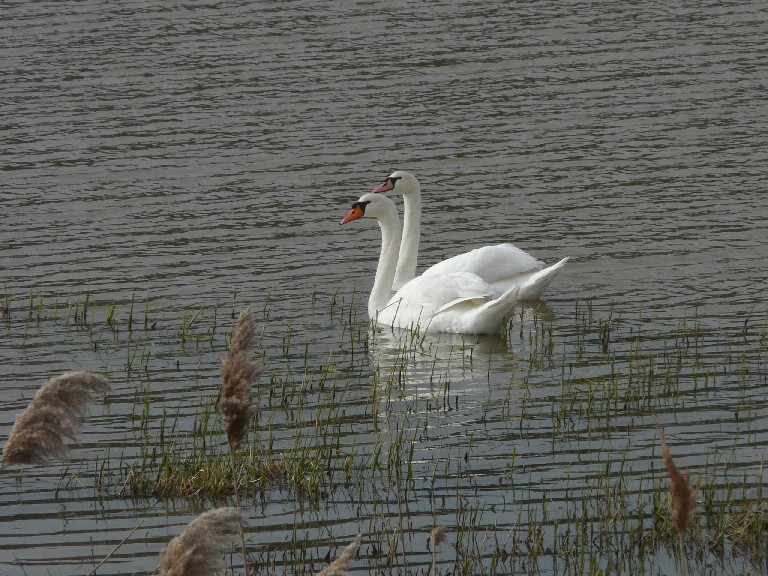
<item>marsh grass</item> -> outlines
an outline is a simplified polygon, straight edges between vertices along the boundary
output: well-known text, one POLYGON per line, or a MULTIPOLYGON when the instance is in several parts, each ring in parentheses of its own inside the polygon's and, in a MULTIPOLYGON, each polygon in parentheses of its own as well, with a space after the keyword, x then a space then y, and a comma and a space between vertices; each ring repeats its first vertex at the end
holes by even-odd
POLYGON ((494 341, 466 339, 445 346, 415 329, 403 334, 371 333, 342 294, 312 294, 312 326, 290 321, 272 327, 268 302, 264 306, 269 367, 259 387, 259 411, 240 449, 233 456, 216 413, 219 361, 229 345, 217 322, 223 315, 197 308, 181 320, 154 313, 145 302, 143 322, 133 300, 114 307, 84 296, 60 309, 56 321, 38 295, 21 305, 9 302, 12 331, 16 312, 31 336, 47 323, 85 338, 96 350, 121 358, 110 369, 134 388, 132 425, 139 444, 114 451, 111 462, 98 463, 99 497, 142 501, 187 499, 198 504, 221 504, 240 491, 244 511, 273 503, 298 510, 293 528, 281 530, 281 542, 251 542, 249 553, 267 573, 306 573, 321 539, 316 529, 364 534, 371 553, 359 560, 381 573, 440 573, 618 574, 663 573, 679 545, 655 430, 663 425, 678 446, 692 446, 674 455, 681 468, 691 472, 701 502, 687 529, 683 548, 692 572, 710 563, 738 562, 732 572, 766 562, 764 527, 768 521, 762 466, 750 455, 761 453, 765 412, 758 403, 768 382, 768 341, 765 326, 755 320, 735 329, 709 328, 694 315, 650 334, 646 319, 624 317, 616 307, 597 307, 586 301, 558 319, 540 309, 521 309, 504 337, 494 341), (424 544, 433 522, 444 524, 456 538, 456 545, 436 559, 424 544), (183 395, 164 397, 153 388, 186 366, 195 366, 183 395), (705 445, 686 441, 706 436, 705 445))
MULTIPOLYGON (((743 378, 744 370, 765 353, 763 336, 747 341, 704 331, 699 327, 682 324, 671 338, 660 343, 647 340, 631 323, 616 319, 590 318, 594 310, 585 307, 574 332, 560 335, 551 323, 536 321, 523 340, 529 347, 529 367, 514 385, 524 392, 519 398, 521 437, 525 437, 526 413, 541 414, 535 381, 539 371, 556 368, 560 375, 560 396, 544 400, 552 406, 551 443, 555 445, 574 442, 608 440, 629 418, 645 420, 648 431, 654 429, 657 412, 668 412, 699 390, 708 391, 719 381, 736 381, 736 389, 755 384, 743 378)), ((300 382, 289 378, 273 379, 269 409, 279 407, 299 422, 308 405, 315 405, 312 434, 297 434, 293 448, 282 452, 283 471, 274 475, 296 495, 330 493, 339 486, 363 482, 370 494, 355 497, 360 501, 374 497, 377 490, 395 490, 399 507, 407 509, 420 492, 412 490, 421 439, 420 428, 435 406, 455 411, 447 401, 440 404, 407 395, 409 372, 416 359, 433 353, 415 333, 404 340, 388 370, 375 372, 369 401, 374 428, 397 413, 396 420, 380 431, 380 441, 374 442, 372 449, 332 450, 317 438, 338 439, 339 399, 322 401, 322 393, 340 384, 337 371, 329 378, 328 364, 313 379, 305 363, 300 382), (318 474, 320 470, 343 471, 345 482, 338 481, 333 474, 318 474), (297 476, 308 481, 298 490, 297 476), (306 398, 309 391, 317 395, 311 402, 306 398), (294 466, 303 474, 290 474, 294 466)), ((595 548, 622 557, 653 554, 658 548, 677 549, 677 535, 667 501, 658 496, 666 491, 663 475, 656 473, 638 484, 639 473, 631 469, 627 452, 619 452, 591 479, 592 489, 577 492, 566 516, 554 521, 547 518, 546 497, 518 517, 510 536, 494 553, 495 562, 513 569, 531 569, 538 557, 571 569, 590 566, 586 551, 595 548)), ((720 502, 692 529, 686 546, 702 556, 724 553, 723 541, 758 563, 766 553, 755 530, 766 518, 761 500, 749 502, 735 496, 731 480, 713 476, 714 493, 734 495, 720 502)), ((461 572, 468 573, 476 568, 480 545, 470 527, 482 524, 480 509, 470 506, 456 517, 459 550, 463 550, 461 572)), ((446 472, 466 474, 459 463, 468 456, 471 462, 471 444, 463 455, 446 461, 446 472)), ((406 543, 387 540, 385 548, 402 550, 406 543)), ((520 466, 513 465, 507 473, 511 476, 520 475, 520 466)), ((386 566, 395 567, 397 555, 388 555, 386 566)), ((633 569, 617 562, 616 573, 633 569)), ((273 453, 271 438, 264 453, 273 453)), ((433 383, 440 379, 433 373, 428 380, 433 383)), ((758 378, 765 378, 765 372, 757 371, 758 378)))
POLYGON ((2 318, 8 323, 10 322, 11 312, 11 297, 9 292, 5 288, 2 295, 2 297, 0 300, 0 311, 2 314, 2 318))

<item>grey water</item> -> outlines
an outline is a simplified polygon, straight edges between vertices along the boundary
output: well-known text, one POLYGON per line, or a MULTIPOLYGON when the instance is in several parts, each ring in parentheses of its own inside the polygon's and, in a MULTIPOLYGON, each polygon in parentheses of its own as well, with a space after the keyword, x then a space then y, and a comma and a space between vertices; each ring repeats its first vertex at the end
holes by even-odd
MULTIPOLYGON (((598 453, 616 451, 636 476, 646 467, 660 422, 684 464, 695 467, 728 454, 728 464, 764 488, 766 358, 749 359, 744 382, 687 392, 683 404, 661 402, 659 414, 625 421, 610 441, 579 436, 582 421, 575 417, 577 444, 552 445, 550 427, 561 386, 542 375, 536 387, 509 391, 510 381, 526 371, 527 345, 523 334, 538 313, 567 333, 580 303, 632 321, 661 350, 683 322, 698 323, 707 334, 765 329, 768 298, 768 10, 763 2, 592 3, 246 2, 152 3, 3 2, 0 34, 0 287, 11 309, 0 330, 0 437, 4 442, 15 419, 48 376, 78 369, 110 374, 113 388, 105 408, 95 407, 67 464, 0 473, 0 565, 4 574, 86 574, 142 520, 142 525, 98 574, 151 573, 163 544, 200 510, 189 502, 131 498, 114 486, 99 497, 92 487, 93 459, 107 457, 116 468, 135 455, 137 398, 152 397, 151 420, 156 426, 164 409, 188 423, 216 390, 220 355, 231 312, 251 304, 261 324, 269 377, 280 380, 307 363, 315 368, 331 361, 351 376, 348 412, 370 416, 369 389, 397 361, 399 342, 382 335, 376 346, 347 345, 350 331, 335 316, 341 308, 359 335, 366 333, 365 302, 378 258, 379 229, 369 220, 338 226, 350 203, 399 168, 418 175, 424 196, 421 266, 484 244, 512 242, 550 264, 568 255, 572 260, 546 293, 541 309, 524 308, 505 339, 437 338, 425 359, 411 359, 401 402, 426 410, 407 421, 409 436, 428 419, 432 437, 417 442, 417 473, 428 477, 436 466, 429 453, 445 458, 473 449, 464 477, 446 473, 438 496, 449 499, 443 515, 423 501, 410 522, 414 529, 457 524, 467 501, 474 527, 503 542, 520 509, 498 487, 513 472, 516 495, 538 504, 552 499, 554 513, 605 464, 598 453), (147 308, 162 335, 151 342, 127 342, 63 328, 67 304, 85 297, 103 314, 113 302, 124 316, 134 300, 137 317, 147 308), (182 318, 199 310, 219 310, 216 346, 177 344, 182 318), (126 378, 131 350, 148 359, 150 378, 126 378), (447 381, 456 409, 430 413, 418 399, 438 404, 447 381), (61 311, 29 323, 30 300, 61 311)), ((359 518, 344 501, 307 512, 280 492, 247 516, 251 553, 305 539, 317 569, 327 552, 359 533, 392 528, 392 511, 370 506, 359 518)), ((359 450, 377 443, 375 428, 399 421, 390 405, 382 422, 358 424, 359 450)), ((422 536, 410 536, 413 566, 428 567, 422 536)), ((304 421, 283 428, 277 444, 287 446, 304 421)), ((490 572, 489 549, 479 549, 485 571, 490 572)))

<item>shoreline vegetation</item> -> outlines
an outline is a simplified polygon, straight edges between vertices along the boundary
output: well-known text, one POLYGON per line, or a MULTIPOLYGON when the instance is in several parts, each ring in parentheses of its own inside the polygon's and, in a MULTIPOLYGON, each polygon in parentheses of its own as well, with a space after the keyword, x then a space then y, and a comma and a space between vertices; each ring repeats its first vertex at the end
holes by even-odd
MULTIPOLYGON (((505 335, 497 339, 453 338, 447 346, 416 330, 388 334, 386 329, 369 330, 363 315, 358 316, 355 295, 313 293, 309 324, 271 325, 268 302, 252 313, 235 304, 182 310, 176 319, 155 312, 147 299, 102 304, 88 293, 53 303, 31 292, 25 299, 0 293, 0 330, 22 346, 39 329, 59 335, 73 334, 93 356, 81 362, 110 381, 94 380, 90 389, 105 393, 104 409, 94 400, 85 422, 72 421, 86 430, 108 416, 117 395, 132 408, 130 442, 103 450, 91 445, 92 461, 80 462, 79 476, 91 474, 96 499, 181 501, 196 511, 222 507, 214 549, 240 529, 240 550, 232 552, 235 573, 338 573, 366 568, 409 574, 543 573, 568 574, 650 574, 670 557, 679 574, 698 574, 708 565, 767 566, 768 509, 762 463, 734 457, 743 441, 756 448, 765 424, 762 400, 768 387, 768 331, 765 318, 751 318, 735 329, 706 327, 695 314, 660 334, 650 333, 643 319, 624 319, 618 307, 575 302, 572 315, 558 319, 539 308, 518 308, 505 335), (277 499, 302 511, 341 510, 334 522, 357 529, 336 535, 331 521, 327 531, 340 558, 311 556, 322 545, 301 540, 272 543, 258 528, 261 507, 277 499), (196 360, 196 384, 165 400, 156 384, 196 360), (686 456, 707 422, 731 441, 710 441, 703 455, 686 456), (478 398, 456 389, 455 369, 477 381, 478 398), (336 344, 315 349, 313 336, 336 334, 336 344), (562 462, 562 471, 539 471, 546 462, 562 462), (444 515, 445 498, 452 498, 451 518, 444 515), (451 419, 464 411, 470 426, 451 419), (688 432, 684 423, 699 420, 700 426, 688 432)), ((0 474, 4 481, 24 483, 24 468, 5 467, 0 474)), ((74 443, 67 457, 74 463, 85 458, 74 443)), ((68 489, 67 467, 56 491, 68 489)))

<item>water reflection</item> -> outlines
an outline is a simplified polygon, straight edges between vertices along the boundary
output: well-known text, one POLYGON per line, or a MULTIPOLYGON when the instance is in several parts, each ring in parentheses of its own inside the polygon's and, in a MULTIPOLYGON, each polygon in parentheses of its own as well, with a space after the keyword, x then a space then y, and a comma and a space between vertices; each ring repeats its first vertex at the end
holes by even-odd
POLYGON ((369 349, 370 363, 378 373, 378 381, 381 386, 397 385, 402 391, 405 398, 417 398, 444 394, 449 386, 454 392, 470 393, 481 384, 487 388, 491 372, 502 375, 514 371, 513 365, 520 361, 529 359, 530 334, 555 320, 555 313, 542 301, 525 301, 517 306, 505 333, 488 335, 426 332, 382 326, 377 326, 369 332, 369 349))
POLYGON ((444 388, 447 383, 460 381, 472 375, 476 361, 481 363, 481 356, 505 349, 505 338, 501 336, 477 335, 430 332, 423 334, 418 331, 386 327, 377 327, 370 340, 371 363, 379 373, 381 383, 385 379, 393 379, 409 389, 419 390, 422 395, 428 391, 434 393, 444 388))

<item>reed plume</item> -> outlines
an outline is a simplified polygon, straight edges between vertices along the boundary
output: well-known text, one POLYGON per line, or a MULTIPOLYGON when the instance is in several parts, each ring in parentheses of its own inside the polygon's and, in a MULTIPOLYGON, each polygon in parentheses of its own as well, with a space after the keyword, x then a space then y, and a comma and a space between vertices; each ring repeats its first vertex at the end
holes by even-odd
MULTIPOLYGON (((220 371, 222 379, 221 396, 219 402, 219 410, 221 414, 229 446, 233 488, 237 508, 242 509, 238 486, 238 478, 234 452, 239 449, 247 437, 249 423, 255 411, 251 396, 251 388, 257 377, 261 374, 263 365, 260 361, 252 361, 250 349, 255 335, 255 324, 250 306, 241 312, 234 330, 227 355, 222 362, 220 371)), ((248 576, 248 563, 244 532, 240 524, 240 542, 244 565, 244 575, 248 576)))
POLYGON ((233 532, 237 527, 242 528, 243 520, 240 511, 234 508, 217 508, 205 512, 189 523, 183 532, 171 540, 160 556, 160 576, 210 576, 216 574, 225 567, 223 554, 232 541, 233 532))
POLYGON ((258 361, 252 361, 250 349, 255 333, 255 327, 252 313, 250 307, 240 313, 231 341, 228 353, 221 365, 222 388, 219 409, 223 419, 226 434, 231 451, 238 450, 247 436, 249 422, 255 412, 255 408, 251 400, 251 388, 256 379, 262 373, 262 363, 258 361))
POLYGON ((678 548, 680 560, 680 572, 683 576, 687 575, 687 565, 684 550, 684 534, 695 504, 695 494, 690 485, 688 476, 681 473, 675 464, 667 446, 663 429, 661 431, 661 444, 662 454, 670 480, 669 491, 672 497, 673 520, 678 536, 678 548))
POLYGON ((320 572, 315 575, 317 576, 340 576, 345 573, 352 558, 357 552, 361 544, 361 536, 359 533, 354 540, 345 548, 340 556, 320 572))
POLYGON ((440 525, 435 525, 430 532, 430 537, 428 543, 429 549, 431 553, 431 565, 430 572, 436 576, 438 575, 437 568, 437 561, 436 557, 437 549, 446 539, 448 531, 447 527, 440 525))
POLYGON ((694 507, 695 501, 695 497, 693 489, 691 488, 688 476, 681 473, 675 464, 666 444, 664 433, 662 430, 661 435, 661 442, 662 454, 670 480, 669 491, 672 497, 673 511, 673 521, 677 532, 682 534, 686 528, 694 507))
POLYGON ((434 551, 445 541, 448 531, 447 527, 442 525, 438 525, 433 527, 430 533, 429 544, 430 550, 434 551))
POLYGON ((76 440, 76 435, 87 412, 88 403, 95 398, 97 394, 106 392, 109 388, 107 381, 102 376, 85 372, 72 372, 52 378, 40 388, 25 411, 17 418, 3 452, 3 466, 14 464, 46 464, 52 459, 65 456, 68 452, 64 439, 76 440))

